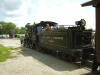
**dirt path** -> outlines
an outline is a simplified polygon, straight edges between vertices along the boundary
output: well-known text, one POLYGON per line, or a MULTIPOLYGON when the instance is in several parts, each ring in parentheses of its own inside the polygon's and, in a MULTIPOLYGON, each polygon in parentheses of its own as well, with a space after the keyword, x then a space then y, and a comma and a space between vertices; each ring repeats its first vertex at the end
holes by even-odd
POLYGON ((22 52, 20 53, 15 57, 11 59, 9 59, 5 62, 0 62, 0 75, 81 75, 89 72, 89 70, 83 68, 79 68, 75 65, 71 64, 67 62, 65 62, 52 56, 46 54, 40 53, 31 49, 21 47, 20 42, 19 40, 14 40, 2 39, 1 41, 0 39, 0 43, 6 46, 10 46, 19 47, 22 49, 22 52))
POLYGON ((20 41, 21 40, 17 40, 5 39, 0 39, 0 43, 4 45, 4 46, 8 46, 19 47, 21 46, 20 41))

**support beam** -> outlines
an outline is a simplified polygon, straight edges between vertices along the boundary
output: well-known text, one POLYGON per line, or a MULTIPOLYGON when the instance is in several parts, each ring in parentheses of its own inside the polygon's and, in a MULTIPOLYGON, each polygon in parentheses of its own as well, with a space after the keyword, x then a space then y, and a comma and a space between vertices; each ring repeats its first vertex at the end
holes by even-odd
POLYGON ((100 0, 94 0, 87 2, 83 4, 82 5, 82 6, 86 6, 93 5, 96 9, 96 59, 97 63, 100 63, 100 0))
POLYGON ((82 7, 87 6, 93 5, 95 7, 99 5, 100 4, 100 0, 94 0, 81 4, 82 7))
POLYGON ((100 64, 100 5, 96 7, 96 58, 97 62, 99 62, 100 64))
POLYGON ((88 1, 90 2, 87 2, 83 4, 80 4, 83 6, 81 7, 93 5, 93 1, 88 1))

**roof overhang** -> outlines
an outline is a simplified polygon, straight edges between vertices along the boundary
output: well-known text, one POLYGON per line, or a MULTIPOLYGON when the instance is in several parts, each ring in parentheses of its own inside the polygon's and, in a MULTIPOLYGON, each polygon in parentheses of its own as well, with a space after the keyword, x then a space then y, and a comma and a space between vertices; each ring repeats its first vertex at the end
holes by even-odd
POLYGON ((99 3, 100 5, 100 0, 94 0, 81 4, 82 7, 87 6, 93 5, 94 7, 98 6, 99 3))

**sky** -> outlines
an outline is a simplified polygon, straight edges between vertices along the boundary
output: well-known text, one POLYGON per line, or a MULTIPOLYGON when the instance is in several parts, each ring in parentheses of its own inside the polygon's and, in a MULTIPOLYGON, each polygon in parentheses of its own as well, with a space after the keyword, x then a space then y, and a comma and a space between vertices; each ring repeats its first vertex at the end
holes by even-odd
POLYGON ((85 19, 87 24, 86 23, 86 28, 90 28, 95 29, 95 8, 91 6, 85 7, 81 7, 81 4, 85 2, 89 1, 91 0, 0 0, 0 21, 12 22, 16 24, 18 28, 19 27, 25 26, 25 24, 29 23, 33 24, 35 21, 35 23, 39 23, 41 21, 52 21, 56 22, 60 25, 75 25, 75 21, 79 21, 81 19, 85 19))

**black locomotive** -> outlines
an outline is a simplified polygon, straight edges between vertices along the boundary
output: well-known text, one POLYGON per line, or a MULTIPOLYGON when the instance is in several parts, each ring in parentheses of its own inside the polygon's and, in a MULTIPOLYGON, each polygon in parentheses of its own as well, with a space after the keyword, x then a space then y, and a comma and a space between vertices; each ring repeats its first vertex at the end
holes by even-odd
POLYGON ((90 29, 85 29, 85 25, 86 23, 84 19, 80 19, 82 20, 76 22, 76 25, 68 25, 70 26, 66 25, 65 27, 63 26, 58 25, 56 22, 46 21, 41 21, 40 23, 31 25, 28 23, 26 26, 27 32, 25 36, 26 37, 22 39, 21 42, 22 43, 24 47, 31 48, 36 48, 36 50, 45 52, 49 54, 52 54, 63 57, 73 62, 81 62, 81 64, 85 64, 89 59, 92 59, 91 56, 94 50, 92 47, 92 42, 91 44, 92 36, 92 30, 90 29))

